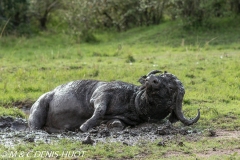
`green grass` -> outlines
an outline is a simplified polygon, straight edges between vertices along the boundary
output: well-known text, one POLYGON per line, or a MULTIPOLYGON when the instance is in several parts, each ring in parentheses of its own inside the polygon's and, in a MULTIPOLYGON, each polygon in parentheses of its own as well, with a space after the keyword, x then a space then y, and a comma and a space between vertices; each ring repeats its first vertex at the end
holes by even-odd
MULTIPOLYGON (((0 37, 0 106, 7 106, 8 109, 1 108, 0 116, 8 114, 17 116, 21 115, 17 109, 12 109, 14 101, 34 101, 42 94, 54 88, 59 85, 73 80, 82 79, 95 79, 107 81, 120 80, 136 84, 139 77, 155 69, 165 70, 176 75, 182 81, 186 91, 183 108, 184 112, 187 117, 194 117, 198 108, 201 108, 201 118, 195 126, 201 129, 211 128, 229 130, 240 130, 240 82, 240 25, 235 22, 228 26, 221 21, 216 23, 216 26, 222 26, 212 30, 207 29, 197 30, 185 30, 178 26, 178 22, 167 22, 162 25, 138 28, 133 29, 122 33, 108 32, 99 32, 96 36, 100 42, 91 44, 76 44, 69 36, 62 34, 55 35, 45 32, 40 36, 29 38, 22 37, 18 38, 14 37, 0 37)), ((113 143, 115 144, 99 144, 95 147, 87 147, 91 152, 90 157, 93 158, 98 155, 102 158, 132 158, 139 154, 152 159, 167 152, 153 144, 149 143, 145 151, 142 146, 128 147, 113 143), (114 152, 105 152, 109 149, 103 147, 115 147, 117 151, 124 153, 117 156, 114 152)), ((197 151, 191 149, 190 153, 186 153, 187 157, 193 158, 197 151)), ((201 142, 189 142, 188 147, 197 145, 202 146, 201 142)), ((61 141, 60 144, 55 144, 48 146, 52 149, 61 147, 61 141)), ((35 149, 35 144, 27 144, 25 148, 30 148, 35 149)), ((41 144, 40 147, 45 147, 45 144, 41 144)), ((72 145, 79 145, 77 142, 72 145)), ((82 145, 80 149, 85 149, 82 145)))
POLYGON ((16 117, 25 118, 26 116, 22 111, 16 108, 12 108, 0 107, 0 115, 3 116, 9 116, 16 117))
POLYGON ((118 142, 106 142, 104 143, 100 142, 93 146, 89 145, 84 145, 80 142, 75 140, 67 139, 60 140, 55 142, 51 142, 47 145, 45 142, 27 143, 15 146, 14 148, 0 146, 0 150, 3 151, 1 155, 10 155, 13 157, 20 159, 25 159, 29 157, 36 159, 40 159, 45 158, 48 156, 52 158, 62 159, 79 157, 77 158, 82 159, 89 159, 87 158, 96 159, 164 159, 205 159, 237 159, 238 155, 239 146, 238 142, 234 139, 222 139, 205 137, 199 138, 201 137, 184 137, 176 135, 173 139, 165 142, 165 146, 160 146, 157 144, 163 140, 159 139, 154 142, 149 142, 142 140, 136 145, 132 146, 127 146, 122 143, 118 142), (19 156, 22 152, 23 158, 19 156), (226 151, 233 151, 231 154, 226 151))

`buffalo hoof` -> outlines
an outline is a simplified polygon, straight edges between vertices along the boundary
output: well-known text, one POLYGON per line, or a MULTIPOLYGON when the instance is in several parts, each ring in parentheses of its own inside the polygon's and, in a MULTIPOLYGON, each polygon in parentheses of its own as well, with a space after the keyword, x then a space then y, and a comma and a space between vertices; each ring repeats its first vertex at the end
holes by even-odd
POLYGON ((125 126, 121 121, 117 119, 113 119, 113 120, 108 121, 107 125, 109 129, 111 129, 119 131, 123 130, 125 126))
POLYGON ((84 124, 80 126, 80 131, 85 132, 87 132, 89 128, 88 127, 86 124, 84 124))

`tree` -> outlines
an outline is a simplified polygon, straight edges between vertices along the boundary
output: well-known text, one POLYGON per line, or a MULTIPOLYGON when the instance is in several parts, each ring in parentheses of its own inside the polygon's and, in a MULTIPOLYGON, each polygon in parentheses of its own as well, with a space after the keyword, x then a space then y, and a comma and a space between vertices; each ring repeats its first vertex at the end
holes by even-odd
POLYGON ((65 19, 67 20, 73 34, 80 38, 84 41, 89 41, 94 40, 93 31, 100 28, 103 29, 116 28, 117 31, 124 31, 128 29, 133 27, 146 25, 159 24, 162 19, 163 15, 164 7, 167 0, 106 0, 72 0, 70 1, 64 1, 64 6, 66 7, 65 14, 65 19))
POLYGON ((211 20, 214 18, 227 16, 232 14, 228 13, 230 12, 229 8, 230 4, 229 1, 221 0, 193 0, 195 1, 189 0, 172 0, 168 2, 168 7, 169 5, 172 9, 173 7, 174 12, 173 14, 179 16, 177 17, 181 18, 184 25, 185 26, 189 27, 189 26, 193 27, 206 26, 210 27, 212 22, 211 20))
POLYGON ((240 14, 240 0, 229 0, 230 6, 231 11, 232 11, 237 14, 240 14))
POLYGON ((40 28, 44 30, 48 29, 47 28, 47 24, 49 19, 50 14, 58 9, 60 9, 62 5, 61 4, 61 0, 31 0, 30 3, 30 12, 32 16, 38 20, 40 28))
POLYGON ((11 31, 15 30, 19 30, 23 25, 26 26, 26 25, 29 21, 28 20, 28 10, 29 4, 27 0, 1 0, 0 3, 0 26, 7 24, 6 27, 5 32, 8 33, 11 31))

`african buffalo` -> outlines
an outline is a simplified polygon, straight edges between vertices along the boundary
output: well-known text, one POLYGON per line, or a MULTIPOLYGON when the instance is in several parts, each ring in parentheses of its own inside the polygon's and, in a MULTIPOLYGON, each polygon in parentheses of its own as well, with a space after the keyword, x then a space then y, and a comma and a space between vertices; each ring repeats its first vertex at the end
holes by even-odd
POLYGON ((193 119, 189 120, 185 118, 182 112, 182 104, 185 91, 183 86, 176 76, 167 72, 161 73, 161 71, 155 70, 138 79, 142 86, 138 86, 120 81, 106 82, 94 80, 83 80, 73 81, 59 86, 53 90, 44 94, 35 102, 31 108, 28 122, 31 129, 34 130, 43 129, 50 133, 64 131, 68 130, 73 131, 80 129, 80 131, 85 132, 93 127, 98 125, 102 122, 110 122, 111 125, 122 126, 130 125, 132 126, 151 120, 159 120, 163 119, 169 115, 169 121, 173 123, 179 120, 186 125, 190 125, 198 121, 200 117, 200 112, 198 109, 198 115, 193 119))

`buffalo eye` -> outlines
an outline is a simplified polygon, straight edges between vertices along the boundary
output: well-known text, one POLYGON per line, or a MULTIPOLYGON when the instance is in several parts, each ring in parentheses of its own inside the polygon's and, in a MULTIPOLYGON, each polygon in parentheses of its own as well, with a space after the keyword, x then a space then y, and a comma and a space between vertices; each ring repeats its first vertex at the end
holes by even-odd
POLYGON ((157 80, 153 80, 154 85, 155 84, 158 84, 158 81, 157 80))

